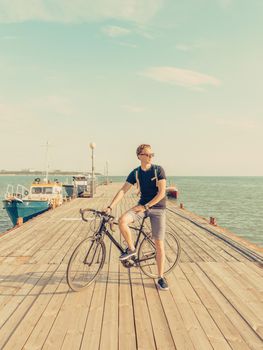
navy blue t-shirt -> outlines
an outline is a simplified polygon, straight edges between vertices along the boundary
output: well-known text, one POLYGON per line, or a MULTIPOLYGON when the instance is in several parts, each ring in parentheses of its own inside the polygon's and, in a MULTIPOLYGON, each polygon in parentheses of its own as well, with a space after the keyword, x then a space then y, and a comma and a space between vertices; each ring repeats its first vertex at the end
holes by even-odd
MULTIPOLYGON (((158 188, 156 185, 155 172, 155 168, 157 172, 157 176, 158 180, 166 179, 166 176, 164 170, 161 166, 151 165, 151 168, 145 171, 140 167, 133 170, 128 176, 126 180, 129 183, 133 185, 136 183, 136 170, 138 170, 138 177, 140 185, 141 195, 139 202, 140 205, 144 205, 150 201, 156 196, 158 192, 158 188)), ((151 207, 153 208, 164 209, 166 206, 166 197, 160 200, 157 204, 151 207)))

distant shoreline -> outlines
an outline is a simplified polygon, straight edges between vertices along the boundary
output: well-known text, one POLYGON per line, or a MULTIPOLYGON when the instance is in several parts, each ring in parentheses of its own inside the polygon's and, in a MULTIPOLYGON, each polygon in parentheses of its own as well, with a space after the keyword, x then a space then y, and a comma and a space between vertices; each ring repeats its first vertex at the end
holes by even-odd
MULTIPOLYGON (((39 173, 27 173, 11 172, 9 173, 0 173, 0 176, 36 176, 40 176, 42 177, 46 175, 43 172, 39 173)), ((49 176, 66 176, 83 175, 91 175, 91 173, 81 172, 62 172, 57 173, 49 172, 49 176)), ((96 176, 100 176, 103 174, 97 173, 95 173, 96 176)))
MULTIPOLYGON (((263 175, 167 175, 167 177, 171 177, 180 178, 184 177, 195 178, 211 177, 218 178, 232 178, 237 177, 244 178, 255 177, 260 178, 258 177, 263 177, 263 175)), ((0 173, 0 177, 3 176, 32 176, 45 177, 45 173, 15 173, 12 172, 8 173, 0 173)), ((49 173, 49 176, 65 176, 84 175, 91 175, 91 173, 81 172, 63 172, 59 173, 49 173)), ((109 177, 127 177, 127 173, 126 175, 109 175, 109 177)), ((103 174, 99 173, 95 173, 96 176, 104 176, 103 174)))

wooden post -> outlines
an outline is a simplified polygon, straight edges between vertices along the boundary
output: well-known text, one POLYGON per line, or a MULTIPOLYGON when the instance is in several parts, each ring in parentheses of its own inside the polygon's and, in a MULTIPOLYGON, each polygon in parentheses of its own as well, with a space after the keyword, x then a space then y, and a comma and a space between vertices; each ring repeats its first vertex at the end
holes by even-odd
POLYGON ((216 218, 214 217, 210 217, 210 224, 216 226, 217 225, 216 218))
POLYGON ((17 226, 21 226, 23 223, 23 217, 18 217, 17 220, 17 226))
POLYGON ((182 203, 180 203, 180 208, 183 209, 184 209, 184 204, 182 203))

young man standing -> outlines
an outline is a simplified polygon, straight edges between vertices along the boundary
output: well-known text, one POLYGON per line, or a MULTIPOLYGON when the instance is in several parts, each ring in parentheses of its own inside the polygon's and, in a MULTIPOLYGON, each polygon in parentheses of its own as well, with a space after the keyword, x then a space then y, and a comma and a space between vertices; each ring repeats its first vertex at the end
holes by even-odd
POLYGON ((140 199, 137 205, 126 212, 119 218, 119 226, 121 233, 128 245, 128 248, 126 252, 119 257, 121 261, 128 259, 136 254, 136 251, 128 225, 138 219, 142 219, 147 211, 148 215, 150 218, 152 230, 152 237, 154 240, 156 248, 156 258, 159 277, 157 284, 160 289, 165 290, 169 290, 167 282, 163 277, 165 255, 164 246, 165 228, 166 188, 166 176, 162 167, 152 164, 153 153, 150 145, 146 144, 142 144, 137 149, 136 154, 141 163, 140 167, 136 168, 130 173, 121 189, 119 190, 106 210, 107 214, 111 212, 113 208, 123 197, 126 192, 136 183, 140 194, 140 199))

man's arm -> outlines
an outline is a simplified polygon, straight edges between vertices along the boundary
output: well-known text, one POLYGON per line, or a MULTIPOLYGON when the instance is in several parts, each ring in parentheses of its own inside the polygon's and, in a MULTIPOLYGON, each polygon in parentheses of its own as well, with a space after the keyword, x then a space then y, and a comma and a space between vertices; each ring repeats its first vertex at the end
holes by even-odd
POLYGON ((122 199, 126 192, 130 190, 130 188, 134 185, 130 184, 132 183, 126 182, 125 183, 122 187, 117 193, 111 202, 109 206, 111 208, 112 208, 117 205, 118 202, 122 199))
POLYGON ((150 207, 154 206, 156 204, 165 197, 166 193, 166 179, 162 179, 157 182, 158 189, 158 193, 157 194, 151 201, 147 203, 149 206, 150 207))
MULTIPOLYGON (((149 202, 146 204, 150 207, 154 206, 156 204, 165 197, 166 193, 166 179, 162 179, 157 182, 158 190, 158 192, 156 196, 149 202)), ((134 212, 138 212, 145 211, 145 209, 143 205, 138 205, 132 209, 136 211, 134 212)))

